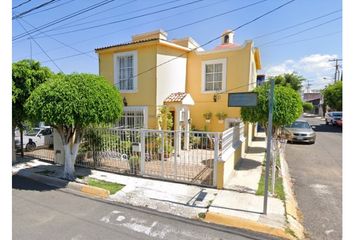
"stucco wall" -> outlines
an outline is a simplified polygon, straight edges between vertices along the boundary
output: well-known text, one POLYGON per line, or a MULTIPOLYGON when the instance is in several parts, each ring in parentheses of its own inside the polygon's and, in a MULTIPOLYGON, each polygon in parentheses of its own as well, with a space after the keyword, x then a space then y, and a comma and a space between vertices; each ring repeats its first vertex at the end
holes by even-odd
POLYGON ((157 68, 156 72, 157 82, 157 86, 156 105, 162 105, 164 100, 172 93, 179 92, 185 92, 186 82, 186 76, 187 62, 186 55, 180 56, 184 51, 179 50, 175 50, 169 47, 159 45, 157 48, 157 65, 164 64, 157 68), (166 64, 167 61, 171 61, 166 64))
MULTIPOLYGON (((137 87, 138 91, 135 93, 121 93, 122 98, 125 97, 129 106, 148 106, 148 128, 156 128, 157 124, 156 101, 156 94, 157 96, 156 87, 156 70, 146 71, 156 66, 156 54, 157 49, 156 45, 145 45, 138 48, 127 47, 119 50, 119 52, 131 51, 136 50, 138 59, 137 66, 137 71, 138 75, 137 80, 137 87), (143 72, 143 74, 138 74, 143 72)), ((116 48, 99 54, 100 58, 100 75, 104 76, 108 81, 114 84, 114 66, 113 55, 118 52, 116 48)))
POLYGON ((250 81, 250 61, 251 57, 252 43, 248 42, 244 46, 231 51, 222 51, 210 53, 197 53, 193 52, 189 54, 188 58, 187 79, 187 85, 186 89, 188 93, 190 93, 195 102, 195 105, 191 107, 191 112, 192 124, 198 129, 206 129, 209 131, 224 131, 224 123, 219 123, 215 113, 220 112, 226 112, 230 118, 240 118, 240 108, 236 107, 229 108, 227 105, 228 99, 228 92, 244 92, 249 91, 249 87, 247 85, 250 81), (215 93, 202 93, 202 62, 204 61, 216 59, 222 59, 226 57, 227 63, 226 86, 227 93, 219 94, 217 101, 214 102, 213 97, 215 93), (203 114, 208 111, 212 112, 213 116, 210 123, 206 123, 203 114))

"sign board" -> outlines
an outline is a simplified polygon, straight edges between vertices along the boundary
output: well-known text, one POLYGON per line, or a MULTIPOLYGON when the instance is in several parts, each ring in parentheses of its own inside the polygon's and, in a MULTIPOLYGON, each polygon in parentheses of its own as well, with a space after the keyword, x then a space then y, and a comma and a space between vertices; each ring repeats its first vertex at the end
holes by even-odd
POLYGON ((132 143, 132 152, 141 152, 141 144, 139 143, 132 143))
POLYGON ((257 104, 257 97, 258 97, 257 93, 251 92, 241 92, 239 93, 229 93, 228 96, 228 107, 249 107, 256 106, 257 104))

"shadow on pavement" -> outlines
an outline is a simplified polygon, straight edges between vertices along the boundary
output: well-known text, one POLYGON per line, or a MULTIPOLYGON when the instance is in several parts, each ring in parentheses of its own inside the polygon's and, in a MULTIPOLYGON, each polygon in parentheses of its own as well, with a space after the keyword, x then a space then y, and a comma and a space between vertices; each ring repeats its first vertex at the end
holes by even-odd
POLYGON ((335 126, 331 125, 319 124, 321 125, 314 125, 315 128, 314 129, 315 132, 325 132, 338 133, 342 133, 342 127, 335 126))
POLYGON ((264 141, 267 139, 264 137, 253 137, 252 141, 264 141))
POLYGON ((263 147, 253 147, 249 146, 246 152, 246 153, 255 154, 259 153, 263 153, 267 150, 263 147))
POLYGON ((58 187, 50 186, 28 178, 16 175, 13 175, 12 178, 12 188, 15 189, 19 190, 36 191, 49 191, 58 189, 58 187))
POLYGON ((243 157, 240 161, 239 165, 238 163, 235 170, 240 171, 244 170, 248 170, 256 168, 261 165, 261 163, 257 161, 250 159, 244 158, 243 157))
MULTIPOLYGON (((69 181, 63 178, 63 166, 59 165, 41 165, 37 166, 33 166, 28 168, 20 169, 12 178, 12 188, 14 189, 36 191, 48 191, 57 189, 64 188, 68 185, 69 181)), ((82 179, 92 174, 90 169, 76 167, 75 176, 82 179)), ((29 161, 23 161, 22 164, 29 161)))

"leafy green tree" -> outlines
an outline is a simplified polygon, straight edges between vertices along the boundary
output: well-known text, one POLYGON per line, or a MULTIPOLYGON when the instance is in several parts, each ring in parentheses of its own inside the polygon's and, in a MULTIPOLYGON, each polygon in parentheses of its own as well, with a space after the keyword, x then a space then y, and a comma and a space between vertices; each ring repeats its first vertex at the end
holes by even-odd
POLYGON ((314 108, 313 104, 309 102, 303 102, 303 111, 305 112, 309 112, 313 110, 314 108))
POLYGON ((108 83, 103 77, 91 74, 74 74, 66 75, 62 74, 57 76, 53 79, 44 83, 34 90, 27 102, 25 106, 28 114, 33 120, 41 120, 46 122, 58 131, 64 148, 64 179, 74 180, 75 176, 75 170, 74 166, 79 147, 79 144, 83 134, 83 130, 91 124, 111 123, 117 120, 122 113, 122 100, 120 95, 116 88, 108 83))
POLYGON ((290 87, 296 91, 300 91, 302 87, 302 82, 306 79, 302 77, 302 76, 295 73, 287 73, 276 76, 270 77, 269 76, 269 80, 274 80, 275 85, 287 86, 290 87))
MULTIPOLYGON (((277 134, 279 129, 283 126, 289 124, 293 123, 302 113, 302 102, 300 96, 293 88, 276 85, 274 91, 273 114, 273 130, 272 128, 273 135, 277 134)), ((253 90, 258 94, 258 101, 256 107, 241 107, 241 117, 244 121, 252 123, 258 123, 265 128, 267 128, 268 120, 269 106, 268 108, 269 84, 267 84, 257 87, 253 90)))
POLYGON ((331 109, 339 111, 342 111, 342 81, 338 81, 333 84, 329 85, 325 88, 323 92, 324 98, 324 105, 328 105, 331 109))
POLYGON ((53 74, 50 69, 46 67, 42 67, 38 61, 30 60, 22 60, 12 64, 12 117, 13 139, 16 126, 20 129, 22 137, 22 132, 24 128, 25 122, 28 118, 27 114, 24 109, 24 105, 26 101, 29 97, 34 89, 44 82, 50 79, 53 74))

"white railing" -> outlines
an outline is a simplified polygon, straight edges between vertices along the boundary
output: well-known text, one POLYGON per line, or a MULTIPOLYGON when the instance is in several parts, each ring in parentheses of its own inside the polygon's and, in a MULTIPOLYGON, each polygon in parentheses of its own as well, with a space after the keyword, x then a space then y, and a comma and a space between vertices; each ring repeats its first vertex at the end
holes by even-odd
POLYGON ((221 159, 225 159, 231 155, 241 144, 245 139, 244 134, 244 125, 241 121, 240 123, 233 127, 226 130, 222 133, 222 137, 221 142, 222 140, 221 149, 221 159))

